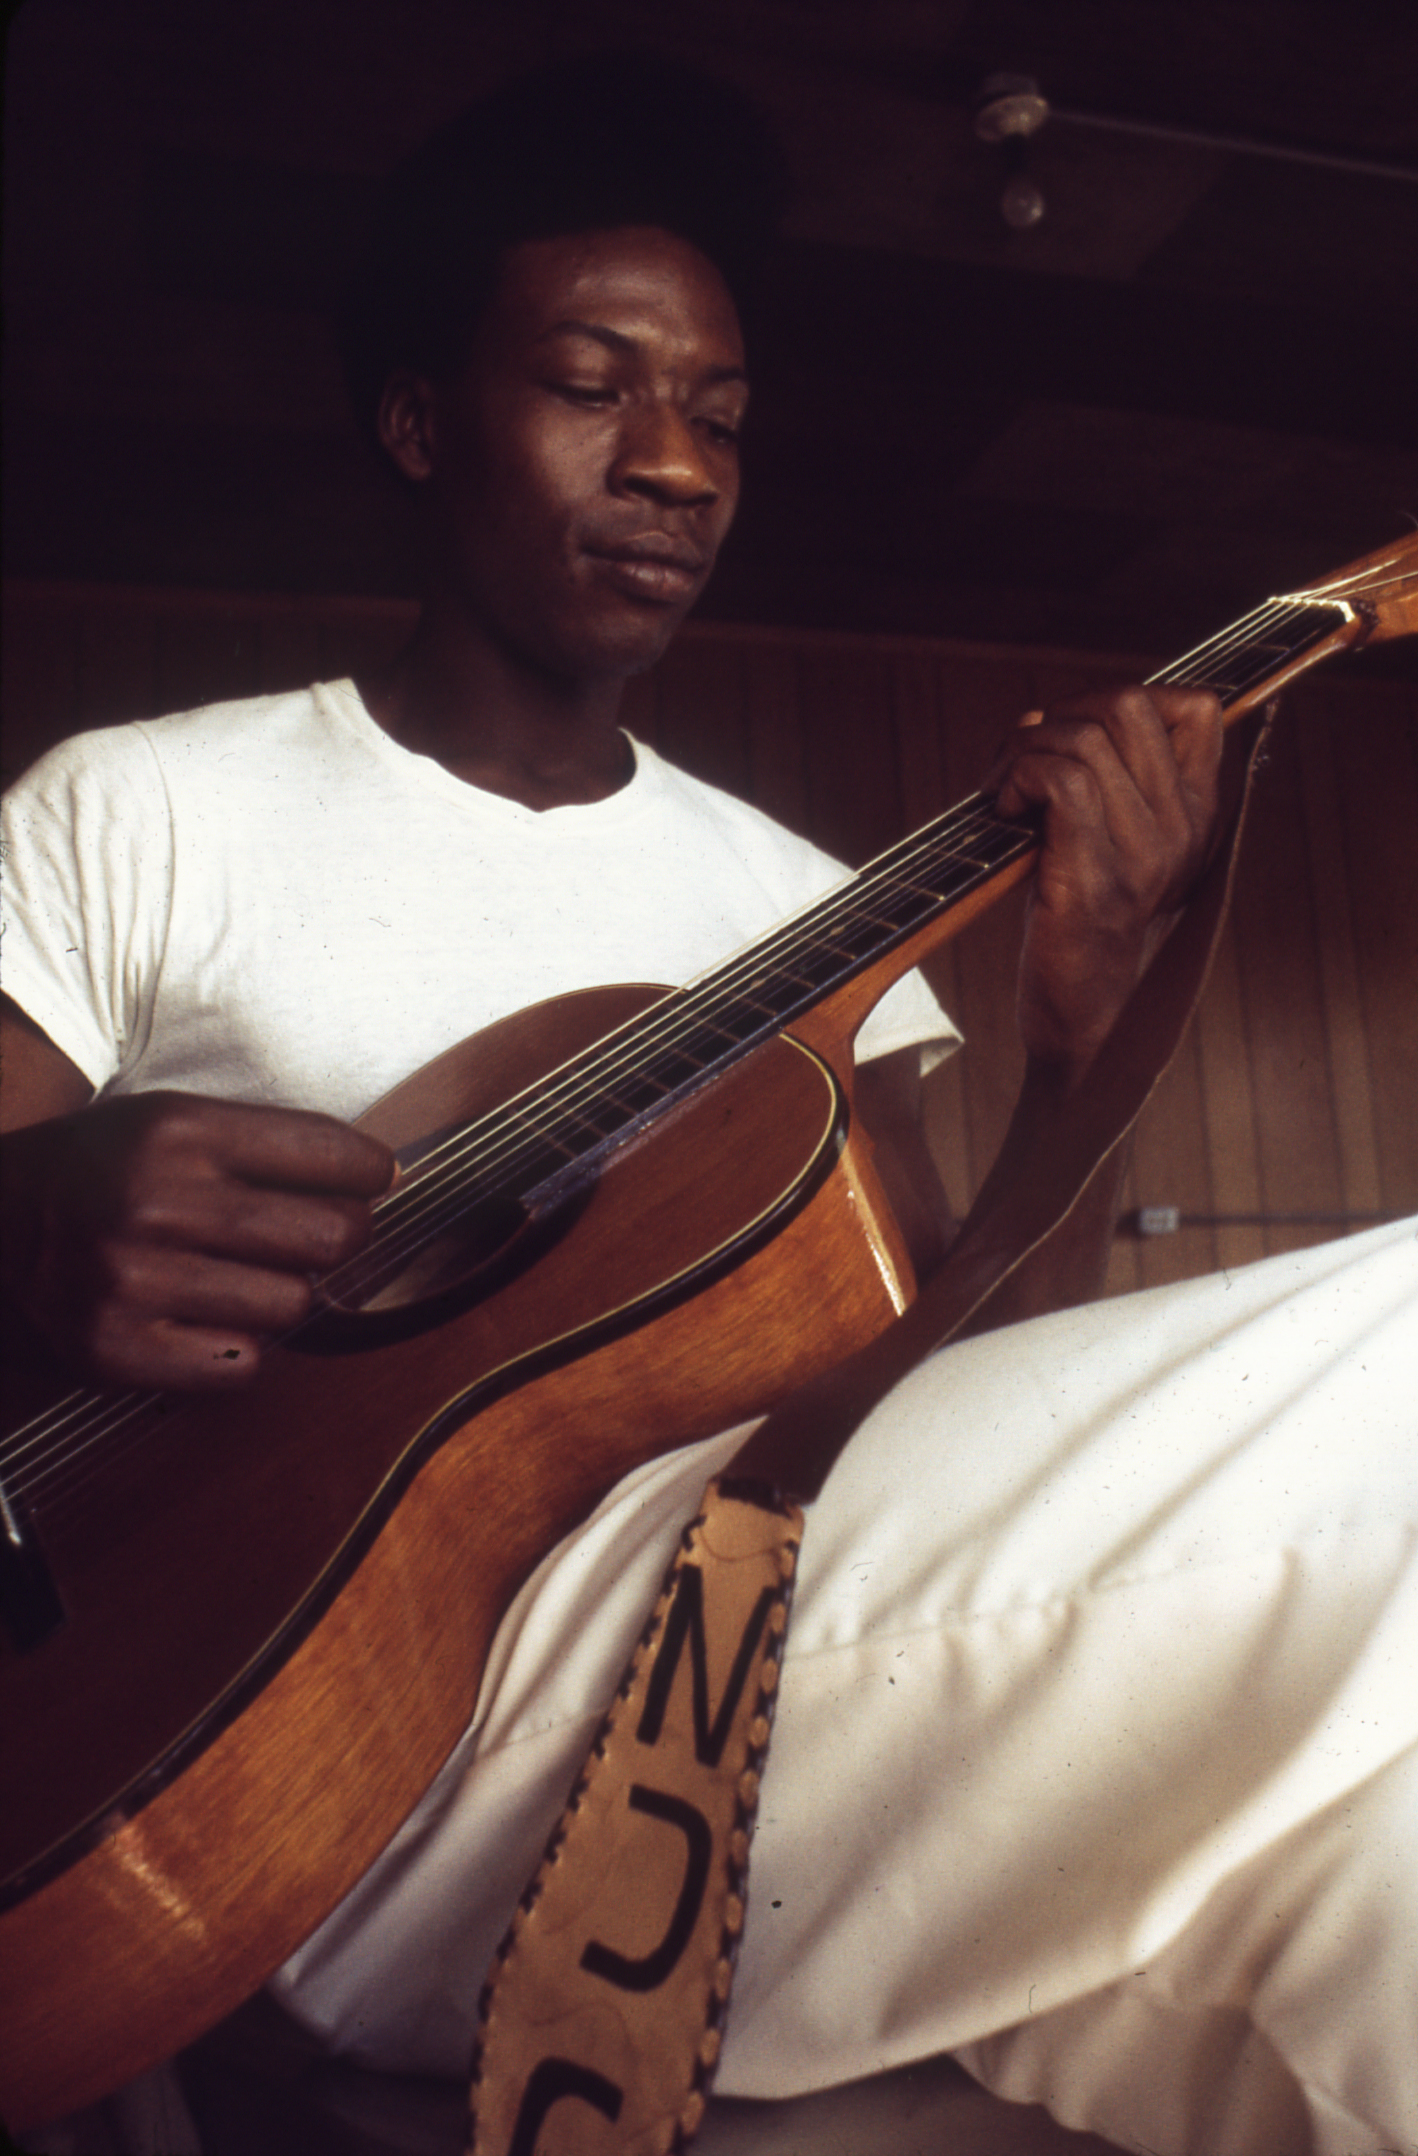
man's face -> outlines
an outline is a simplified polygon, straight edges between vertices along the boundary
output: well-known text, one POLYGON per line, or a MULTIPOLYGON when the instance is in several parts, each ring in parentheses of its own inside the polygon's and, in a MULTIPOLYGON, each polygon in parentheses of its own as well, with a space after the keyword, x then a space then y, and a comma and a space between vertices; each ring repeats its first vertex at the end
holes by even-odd
POLYGON ((741 332, 733 303, 718 271, 690 244, 656 228, 628 228, 526 243, 509 252, 497 291, 461 372, 429 390, 426 445, 442 587, 504 651, 545 674, 572 682, 621 677, 653 664, 703 588, 735 511, 739 483, 737 438, 747 399, 741 332))

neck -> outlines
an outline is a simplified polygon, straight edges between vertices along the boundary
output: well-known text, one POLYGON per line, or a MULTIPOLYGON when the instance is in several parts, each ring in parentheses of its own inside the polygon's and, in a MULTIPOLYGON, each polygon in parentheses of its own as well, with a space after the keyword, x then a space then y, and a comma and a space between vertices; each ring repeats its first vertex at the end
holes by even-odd
POLYGON ((462 781, 537 810, 603 800, 629 782, 634 763, 618 724, 623 682, 618 678, 571 682, 537 672, 437 603, 426 606, 412 639, 387 667, 361 675, 357 686, 371 714, 391 737, 415 753, 431 756, 462 781))

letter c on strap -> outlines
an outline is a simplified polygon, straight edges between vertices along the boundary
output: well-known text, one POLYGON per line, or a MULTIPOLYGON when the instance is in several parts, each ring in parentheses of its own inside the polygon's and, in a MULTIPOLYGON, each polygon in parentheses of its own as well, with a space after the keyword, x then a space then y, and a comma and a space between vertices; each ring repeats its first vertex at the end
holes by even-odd
POLYGON ((550 2057, 540 2061, 526 2082, 507 2156, 535 2156, 536 2139, 552 2106, 560 2100, 574 2098, 586 2102, 613 2123, 618 2118, 623 2098, 622 2090, 599 2073, 562 2058, 550 2057))

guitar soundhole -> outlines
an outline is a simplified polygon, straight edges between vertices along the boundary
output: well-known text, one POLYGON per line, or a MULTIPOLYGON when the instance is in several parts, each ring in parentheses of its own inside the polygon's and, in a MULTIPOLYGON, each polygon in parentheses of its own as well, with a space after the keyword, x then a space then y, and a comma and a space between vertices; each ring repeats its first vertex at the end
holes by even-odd
POLYGON ((455 1223, 432 1234, 411 1234, 394 1220, 363 1254, 320 1284, 315 1313, 288 1343, 302 1352, 343 1353, 380 1345, 436 1327, 500 1287, 532 1264, 571 1226, 594 1186, 588 1183, 551 1208, 531 1212, 513 1197, 495 1198, 469 1208, 455 1223))
POLYGON ((426 1238, 393 1224, 362 1256, 327 1283, 326 1306, 347 1313, 375 1314, 407 1309, 434 1297, 442 1298, 467 1285, 508 1250, 528 1224, 528 1212, 514 1198, 493 1199, 469 1210, 456 1223, 426 1238))

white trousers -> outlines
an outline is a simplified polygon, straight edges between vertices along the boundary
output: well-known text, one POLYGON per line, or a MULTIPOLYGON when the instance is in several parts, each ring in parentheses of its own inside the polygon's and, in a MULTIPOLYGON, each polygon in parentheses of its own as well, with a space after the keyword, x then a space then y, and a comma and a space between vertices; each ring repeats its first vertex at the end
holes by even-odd
MULTIPOLYGON (((752 1865, 750 1914, 718 2087, 729 2094, 783 2097, 951 2051, 1003 2096, 1046 2103, 1060 2121, 1163 2156, 1369 2156, 1418 2146, 1418 1229, 1411 1222, 1246 1269, 1042 1319, 952 1347, 908 1379, 858 1432, 811 1510, 752 1865)), ((280 2002, 340 2052, 394 2070, 462 2074, 482 1973, 585 1753, 704 1480, 736 1450, 732 1433, 638 1471, 535 1574, 501 1626, 472 1730, 388 1853, 273 1983, 280 2002)))

